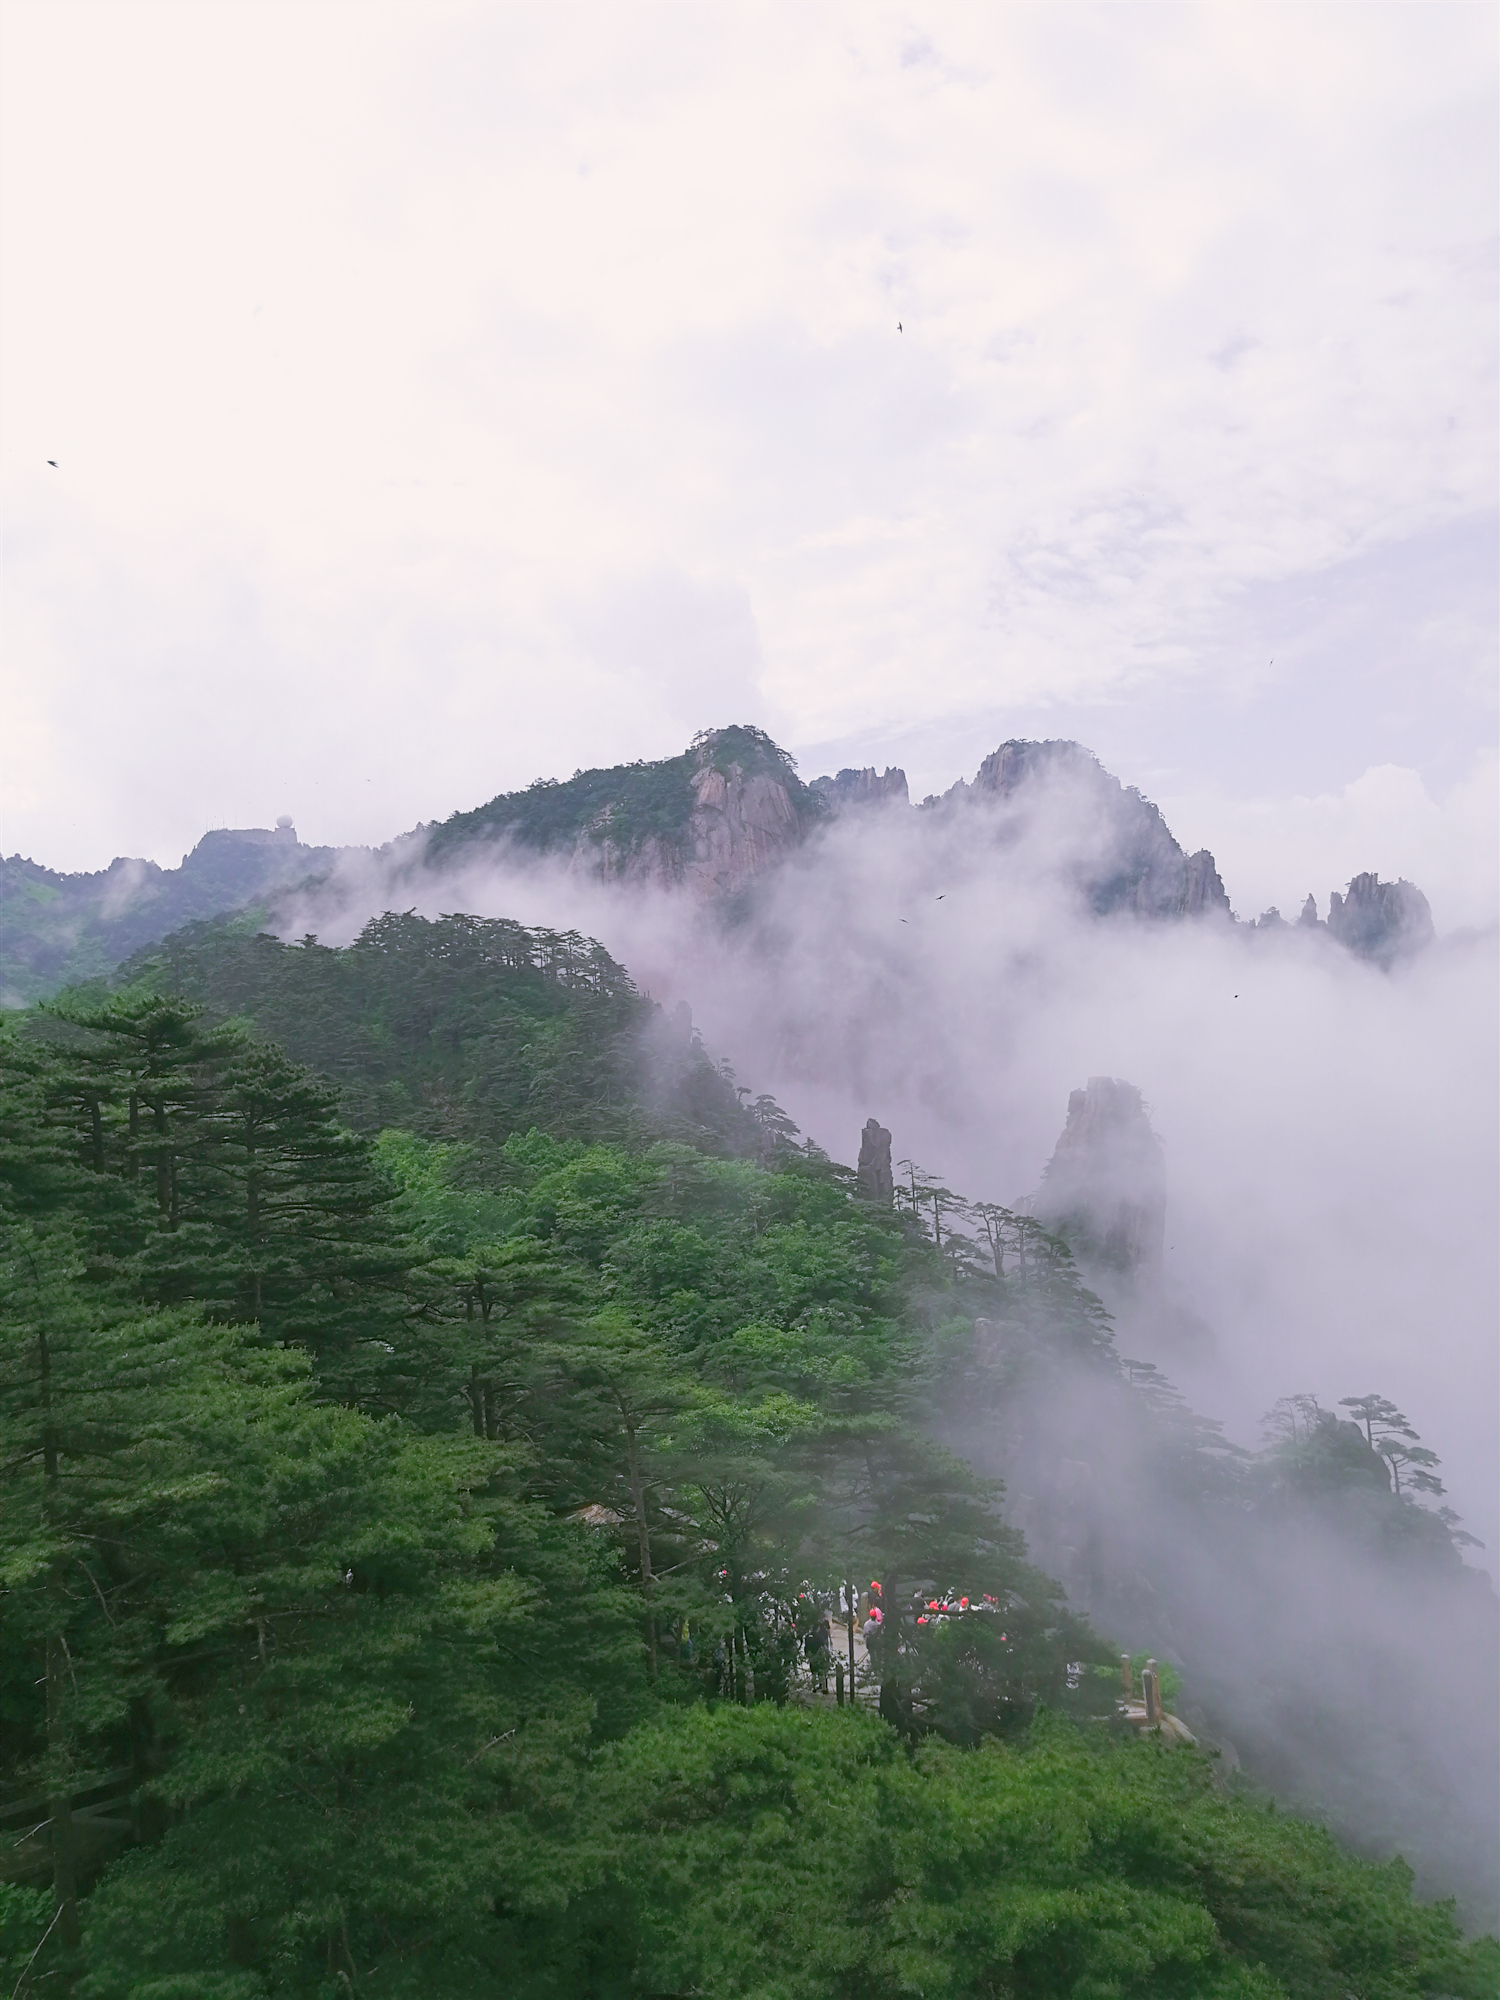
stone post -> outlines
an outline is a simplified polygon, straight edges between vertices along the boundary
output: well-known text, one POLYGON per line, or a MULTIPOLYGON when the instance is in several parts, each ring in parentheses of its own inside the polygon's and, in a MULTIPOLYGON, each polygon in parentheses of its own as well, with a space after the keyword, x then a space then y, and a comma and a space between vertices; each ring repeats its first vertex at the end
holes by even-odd
POLYGON ((1143 1696, 1148 1726, 1158 1726, 1162 1719, 1162 1712, 1156 1659, 1152 1658, 1147 1661, 1142 1677, 1143 1696))

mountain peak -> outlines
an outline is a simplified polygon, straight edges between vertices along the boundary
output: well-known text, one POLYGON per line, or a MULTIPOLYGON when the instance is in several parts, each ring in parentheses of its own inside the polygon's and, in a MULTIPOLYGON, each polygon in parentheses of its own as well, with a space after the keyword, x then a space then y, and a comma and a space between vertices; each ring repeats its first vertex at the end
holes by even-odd
POLYGON ((906 773, 899 768, 888 766, 882 775, 873 766, 860 769, 843 768, 835 776, 820 776, 811 781, 812 789, 820 793, 835 812, 850 806, 878 804, 910 805, 906 773))
MULTIPOLYGON (((417 831, 384 891, 397 896, 403 878, 428 867, 443 871, 506 848, 521 856, 547 856, 602 879, 681 889, 707 904, 732 901, 837 817, 879 806, 881 825, 914 838, 938 814, 963 841, 1004 849, 1023 828, 1038 833, 1048 869, 1096 916, 1233 918, 1212 853, 1183 851, 1154 803, 1110 774, 1086 746, 1067 739, 1009 739, 984 758, 974 776, 912 809, 902 769, 848 768, 805 784, 792 757, 760 727, 742 722, 702 731, 675 757, 576 771, 569 780, 544 779, 417 831)), ((122 857, 97 874, 64 876, 17 856, 0 860, 0 1004, 14 1006, 111 967, 186 922, 269 904, 353 851, 303 847, 289 816, 269 828, 218 828, 205 834, 175 871, 122 857)), ((1363 874, 1333 896, 1325 925, 1310 897, 1298 925, 1321 929, 1353 952, 1387 968, 1420 949, 1435 933, 1426 899, 1412 883, 1363 874)), ((875 838, 876 822, 856 817, 839 837, 875 838)), ((1270 911, 1255 928, 1288 928, 1270 911)))
POLYGON ((456 814, 429 832, 425 858, 446 866, 477 844, 504 842, 519 850, 562 857, 573 867, 616 880, 650 881, 688 889, 705 898, 735 893, 772 860, 795 847, 828 810, 824 799, 797 776, 794 760, 764 730, 740 723, 698 733, 687 750, 672 758, 575 772, 569 781, 539 780, 523 791, 500 795, 475 811, 456 814))
POLYGON ((1159 809, 1135 787, 1125 787, 1085 745, 1067 739, 1010 739, 983 760, 972 783, 962 779, 944 794, 923 800, 924 811, 950 811, 981 805, 1054 822, 1071 854, 1069 869, 1089 908, 1098 916, 1127 913, 1153 918, 1214 915, 1231 918, 1230 904, 1212 854, 1206 848, 1188 856, 1170 831, 1159 809))
POLYGON ((1064 1236, 1085 1265, 1098 1264, 1125 1274, 1154 1270, 1162 1262, 1166 1205, 1164 1154, 1138 1087, 1112 1077, 1096 1076, 1070 1094, 1066 1124, 1044 1173, 1042 1189, 1035 1202, 1036 1217, 1064 1236))

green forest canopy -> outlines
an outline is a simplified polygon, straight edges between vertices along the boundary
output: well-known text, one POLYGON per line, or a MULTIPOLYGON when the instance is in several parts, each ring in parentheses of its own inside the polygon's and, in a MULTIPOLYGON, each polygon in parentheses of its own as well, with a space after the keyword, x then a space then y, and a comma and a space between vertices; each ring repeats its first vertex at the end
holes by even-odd
POLYGON ((630 854, 651 838, 670 851, 682 848, 696 801, 691 780, 706 767, 728 774, 736 765, 745 776, 767 773, 784 786, 799 818, 810 826, 827 812, 823 798, 798 778, 792 759, 758 727, 739 725, 702 733, 688 750, 673 758, 576 772, 569 780, 540 779, 522 791, 501 795, 472 811, 455 813, 429 831, 426 856, 441 863, 467 844, 507 836, 542 853, 571 848, 582 837, 630 854))
MULTIPOLYGON (((1325 1833, 1222 1786, 1209 1759, 1121 1733, 1110 1648, 1031 1564, 994 1485, 933 1441, 935 1414, 1062 1356, 1116 1384, 1203 1492, 1306 1475, 1310 1424, 1249 1468, 1149 1376, 1132 1385, 1105 1316, 1054 1239, 1000 1210, 982 1257, 913 1176, 904 1208, 875 1207, 764 1098, 748 1112, 681 1020, 666 1020, 589 941, 454 918, 385 917, 344 953, 204 927, 130 967, 127 983, 24 1018, 0 1040, 1 1703, 13 1850, 0 1890, 0 1960, 17 1991, 102 1996, 419 1995, 1322 1995, 1493 1994, 1500 1957, 1462 1939, 1449 1907, 1414 1904, 1403 1865, 1355 1861, 1325 1833), (804 1643, 817 1598, 849 1579, 881 1579, 888 1615, 859 1704, 842 1710, 813 1692, 804 1643), (1013 1333, 999 1370, 974 1359, 978 1316, 1013 1333), (970 1599, 956 1616, 903 1618, 912 1596, 970 1599)), ((1457 1560, 1439 1517, 1372 1485, 1367 1505, 1441 1560, 1457 1560)))

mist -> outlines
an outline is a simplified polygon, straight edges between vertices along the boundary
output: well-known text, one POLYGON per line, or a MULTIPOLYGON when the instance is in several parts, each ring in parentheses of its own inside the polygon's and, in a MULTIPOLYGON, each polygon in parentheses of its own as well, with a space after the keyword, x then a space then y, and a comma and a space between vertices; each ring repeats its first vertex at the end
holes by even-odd
POLYGON ((1254 930, 1208 919, 1175 924, 1089 917, 1071 891, 1070 875, 1096 839, 1065 796, 1020 821, 983 807, 939 815, 897 807, 850 812, 756 886, 748 915, 729 925, 685 894, 615 883, 511 853, 433 877, 407 851, 394 882, 376 860, 286 914, 284 936, 311 928, 336 943, 391 904, 574 926, 600 938, 648 993, 669 1007, 685 1000, 707 1045, 750 1088, 775 1095, 807 1135, 837 1159, 852 1159, 862 1121, 874 1113, 895 1133, 895 1147, 968 1197, 1013 1203, 1034 1193, 1066 1115, 1069 1092, 1094 1075, 1117 1075, 1141 1088, 1167 1156, 1167 1271, 1211 1329, 1198 1345, 1171 1338, 1146 1354, 1249 1444, 1275 1396, 1308 1390, 1329 1401, 1378 1386, 1442 1452, 1454 1503, 1495 1558, 1497 1277, 1492 1226, 1500 1185, 1495 1128, 1495 932, 1454 936, 1390 973, 1355 958, 1320 933, 1254 930))
MULTIPOLYGON (((1107 860, 1110 831, 1075 788, 1055 782, 1014 809, 967 801, 925 812, 894 803, 848 810, 724 909, 645 882, 619 882, 498 847, 444 874, 423 866, 420 838, 343 872, 284 916, 281 931, 342 942, 385 906, 509 917, 595 935, 665 1007, 686 1002, 706 1045, 750 1091, 771 1093, 820 1148, 851 1162, 869 1115, 892 1129, 895 1151, 965 1197, 1025 1206, 1037 1191, 1075 1089, 1102 1075, 1138 1086, 1166 1155, 1167 1207, 1163 1268, 1145 1290, 1099 1281, 1124 1355, 1156 1365, 1234 1444, 1256 1449, 1264 1413, 1281 1396, 1389 1396, 1441 1458, 1448 1502, 1485 1546, 1467 1552, 1470 1587, 1408 1577, 1396 1589, 1374 1559, 1312 1532, 1205 1542, 1198 1523, 1151 1486, 1140 1438, 1114 1395, 1081 1378, 1019 1397, 1004 1424, 953 1422, 949 1441, 1007 1483, 1009 1516, 1101 1629, 1183 1663, 1198 1725, 1225 1755, 1376 1853, 1404 1849, 1429 1893, 1459 1888, 1467 1913, 1493 1922, 1497 1735, 1493 1661, 1497 1496, 1496 1069, 1496 932, 1460 932, 1385 972, 1315 930, 1091 915, 1077 885, 1107 860)), ((1294 912, 1307 885, 1288 883, 1285 905, 1294 912)))

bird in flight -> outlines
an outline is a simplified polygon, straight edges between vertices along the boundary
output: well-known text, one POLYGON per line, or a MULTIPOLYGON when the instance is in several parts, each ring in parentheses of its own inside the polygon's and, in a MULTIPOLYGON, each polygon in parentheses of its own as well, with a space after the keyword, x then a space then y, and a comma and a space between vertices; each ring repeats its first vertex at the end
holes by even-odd
POLYGON ((936 900, 944 900, 946 892, 943 892, 936 897, 936 900))
POLYGON ((57 468, 57 461, 48 458, 47 463, 55 469, 57 468))
POLYGON ((903 331, 902 323, 898 321, 898 333, 903 331))
POLYGON ((907 924, 907 919, 899 919, 897 920, 903 924, 907 924))

